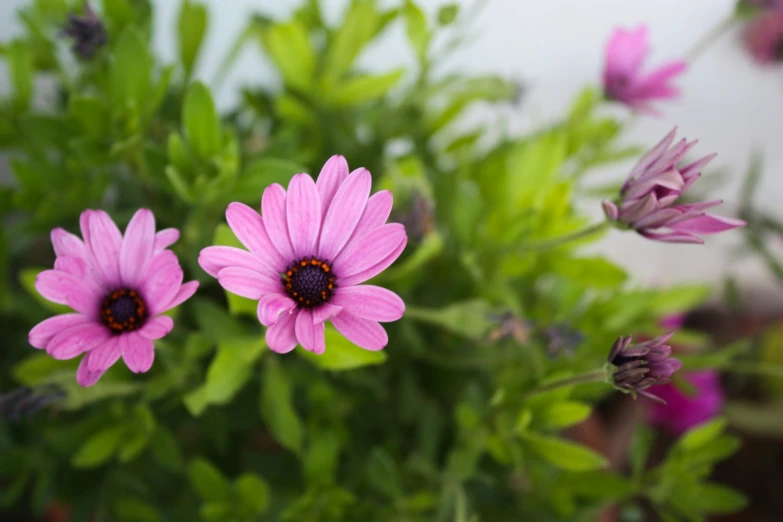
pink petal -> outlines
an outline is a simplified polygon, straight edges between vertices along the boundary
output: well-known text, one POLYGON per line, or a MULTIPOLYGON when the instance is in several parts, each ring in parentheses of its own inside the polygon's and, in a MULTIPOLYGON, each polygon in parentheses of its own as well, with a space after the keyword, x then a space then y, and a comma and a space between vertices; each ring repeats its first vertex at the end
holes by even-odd
POLYGON ((290 263, 295 259, 294 253, 289 236, 286 214, 286 193, 284 188, 278 184, 272 184, 265 189, 262 198, 262 212, 263 224, 270 240, 281 257, 290 263))
POLYGON ((122 346, 125 342, 121 340, 129 334, 122 334, 110 337, 106 342, 92 350, 89 355, 88 362, 88 370, 95 372, 104 372, 110 368, 122 355, 122 346))
POLYGON ((158 252, 167 248, 175 243, 179 239, 180 235, 179 230, 175 228, 169 228, 158 231, 155 235, 155 238, 153 248, 153 252, 158 252))
POLYGON ((172 318, 165 315, 161 315, 147 320, 144 326, 137 332, 146 339, 154 340, 159 339, 167 335, 172 330, 174 323, 172 318))
POLYGON ((391 192, 387 190, 383 190, 376 193, 370 197, 361 218, 358 223, 350 239, 343 249, 346 249, 373 230, 385 224, 391 212, 393 204, 393 197, 391 192))
POLYGON ((345 282, 341 280, 366 270, 380 262, 395 250, 406 239, 405 228, 399 223, 390 223, 377 228, 342 251, 334 262, 334 272, 338 277, 338 284, 346 286, 345 282))
POLYGON ((334 305, 334 304, 330 302, 328 303, 324 303, 316 308, 313 309, 313 320, 315 324, 320 324, 325 322, 338 314, 342 311, 342 307, 334 305))
POLYGON ((392 264, 401 254, 404 250, 407 244, 407 237, 405 237, 402 243, 389 255, 380 262, 373 266, 354 275, 340 279, 340 284, 344 287, 356 285, 364 282, 374 277, 382 272, 392 264))
POLYGON ((199 286, 199 281, 190 281, 182 285, 168 304, 158 313, 164 313, 178 306, 190 298, 195 293, 199 286))
POLYGON ((85 253, 88 259, 91 255, 89 249, 89 238, 90 234, 89 227, 90 216, 96 211, 89 209, 83 211, 80 215, 79 224, 80 222, 80 229, 85 247, 85 253))
POLYGON ((86 261, 86 250, 83 241, 77 236, 68 232, 61 228, 57 228, 51 231, 51 240, 57 257, 65 256, 77 258, 86 261))
POLYGON ((268 327, 274 324, 282 313, 291 311, 296 308, 296 303, 286 295, 281 293, 270 293, 260 298, 257 309, 257 316, 261 324, 268 327))
POLYGON ((316 181, 316 185, 321 203, 322 216, 326 216, 332 200, 338 189, 348 175, 349 169, 346 159, 342 156, 336 155, 330 158, 324 165, 316 181))
POLYGON ((254 210, 245 204, 234 202, 228 205, 226 212, 226 218, 230 228, 245 247, 249 249, 261 262, 262 269, 265 268, 271 272, 282 272, 288 263, 281 257, 269 238, 261 216, 254 210))
POLYGON ((293 350, 297 344, 297 340, 295 332, 295 323, 300 311, 296 309, 290 313, 282 314, 274 324, 267 328, 265 337, 268 347, 273 351, 279 353, 287 353, 293 350))
POLYGON ((296 174, 289 183, 286 201, 286 211, 287 223, 290 240, 295 256, 299 258, 315 255, 321 226, 321 202, 313 179, 307 174, 296 174))
POLYGON ((701 170, 718 155, 714 153, 690 163, 678 169, 681 175, 686 182, 686 187, 693 178, 697 178, 700 176, 701 170))
POLYGON ((119 258, 122 236, 118 227, 105 211, 98 210, 92 212, 89 217, 89 233, 87 245, 91 253, 97 270, 105 286, 110 287, 116 287, 120 286, 119 258))
POLYGON ((623 196, 628 199, 634 199, 639 198, 649 193, 658 187, 665 188, 675 191, 681 191, 684 187, 684 182, 679 173, 673 168, 654 177, 633 183, 623 196))
POLYGON ((365 169, 359 169, 351 173, 340 187, 333 199, 333 203, 326 215, 320 237, 318 255, 320 259, 327 260, 334 259, 350 238, 363 214, 368 201, 372 181, 370 173, 365 169))
POLYGON ((209 246, 200 251, 198 261, 200 266, 209 274, 214 277, 217 277, 218 272, 224 268, 231 266, 241 267, 253 270, 260 273, 267 271, 257 256, 238 248, 226 246, 209 246))
POLYGON ((82 280, 84 279, 86 271, 86 264, 82 257, 80 258, 68 256, 59 256, 55 259, 54 268, 56 270, 70 274, 82 280))
POLYGON ((378 322, 360 318, 346 312, 342 312, 330 320, 338 331, 350 341, 360 347, 372 351, 378 351, 383 349, 388 343, 388 336, 385 330, 378 322))
POLYGON ((46 347, 47 352, 54 358, 60 360, 70 359, 93 349, 102 344, 112 337, 110 330, 103 325, 93 322, 76 325, 66 329, 53 336, 46 347))
POLYGON ((664 65, 652 71, 644 78, 643 82, 645 86, 645 94, 648 96, 653 96, 665 85, 676 76, 682 74, 687 68, 687 62, 679 60, 664 65))
POLYGON ((97 312, 102 297, 89 288, 77 277, 68 273, 56 270, 46 270, 39 273, 36 278, 35 287, 38 292, 49 301, 70 306, 75 310, 87 315, 93 315, 97 312))
POLYGON ((679 232, 686 232, 696 234, 712 234, 736 228, 746 226, 745 221, 706 214, 695 218, 672 225, 672 229, 679 232))
POLYGON ((218 274, 218 281, 223 288, 228 291, 237 295, 251 299, 260 299, 263 295, 280 292, 284 289, 280 278, 273 278, 249 269, 241 267, 228 267, 221 270, 218 274))
POLYGON ((611 74, 633 75, 637 73, 641 66, 648 52, 647 35, 647 30, 645 26, 640 26, 635 30, 627 31, 621 28, 615 29, 606 48, 606 69, 611 74))
POLYGON ((90 354, 89 352, 84 355, 77 370, 76 377, 77 382, 80 386, 87 387, 94 385, 102 376, 106 372, 102 371, 91 371, 89 368, 89 360, 90 354))
POLYGON ((295 332, 298 342, 307 350, 320 355, 325 351, 325 339, 324 335, 325 327, 323 323, 315 324, 313 318, 313 314, 311 310, 305 309, 301 309, 295 323, 295 332))
POLYGON ((671 208, 667 208, 663 209, 657 210, 641 218, 633 223, 634 228, 655 228, 660 227, 669 222, 681 216, 682 215, 679 210, 671 208))
POLYGON ((55 335, 71 327, 79 325, 94 322, 83 314, 63 314, 57 316, 51 317, 39 323, 31 329, 28 335, 28 341, 34 348, 43 349, 55 335))
POLYGON ((690 233, 682 232, 658 233, 643 229, 638 231, 641 235, 649 239, 659 241, 670 243, 704 244, 704 241, 698 237, 690 233))
POLYGON ((343 307, 344 311, 361 318, 382 322, 398 321, 403 315, 405 310, 405 305, 403 301, 396 293, 381 287, 370 285, 363 285, 338 288, 330 301, 331 304, 343 307))
POLYGON ((175 254, 169 250, 163 250, 152 257, 141 283, 140 290, 152 316, 157 315, 164 310, 174 297, 182 284, 183 273, 175 254))
POLYGON ((603 209, 606 216, 610 221, 616 221, 619 215, 619 211, 617 207, 613 202, 607 200, 603 200, 602 205, 603 209))
POLYGON ((120 336, 121 341, 120 344, 122 356, 128 368, 135 373, 143 373, 148 371, 152 366, 154 359, 154 348, 152 340, 135 333, 131 333, 120 336))
POLYGON ((153 213, 148 209, 143 208, 136 211, 127 226, 121 243, 119 255, 119 263, 120 275, 123 285, 127 287, 136 288, 153 253, 153 248, 155 240, 155 219, 153 213))
POLYGON ((631 171, 627 180, 623 187, 623 191, 627 190, 627 185, 634 179, 647 170, 647 168, 653 164, 661 158, 669 148, 675 139, 677 131, 677 127, 674 127, 662 140, 646 153, 641 158, 631 171))

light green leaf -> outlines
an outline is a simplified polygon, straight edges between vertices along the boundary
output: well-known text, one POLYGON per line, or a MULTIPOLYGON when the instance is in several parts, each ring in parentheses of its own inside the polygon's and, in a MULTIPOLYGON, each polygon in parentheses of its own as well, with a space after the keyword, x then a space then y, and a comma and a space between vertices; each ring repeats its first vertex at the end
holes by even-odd
POLYGON ((459 13, 459 5, 455 3, 450 4, 446 4, 440 7, 438 11, 437 18, 439 25, 444 26, 444 27, 452 24, 456 19, 459 13))
POLYGON ((333 90, 329 91, 327 95, 328 102, 332 105, 337 107, 348 106, 355 106, 382 98, 397 84, 404 74, 405 69, 399 69, 385 74, 377 75, 361 75, 344 81, 334 86, 333 90))
POLYGON ((19 279, 20 283, 27 293, 31 296, 44 308, 56 314, 69 313, 73 313, 73 310, 66 306, 49 301, 39 294, 35 287, 35 282, 38 274, 47 269, 41 268, 24 268, 19 273, 19 279))
POLYGON ((203 4, 185 0, 181 6, 178 19, 179 53, 181 61, 185 70, 186 77, 190 77, 201 47, 202 41, 208 25, 208 13, 206 8, 203 4))
POLYGON ((196 458, 190 464, 188 470, 188 476, 193 488, 203 500, 215 502, 230 501, 232 495, 231 486, 221 471, 208 461, 202 458, 196 458))
POLYGON ((261 393, 261 414, 270 431, 277 441, 295 453, 301 453, 304 432, 302 423, 295 409, 293 402, 293 392, 291 384, 280 363, 276 358, 267 358, 261 393))
POLYGON ((235 185, 231 191, 229 199, 233 201, 238 201, 258 206, 263 191, 271 184, 278 183, 286 186, 294 174, 306 172, 306 167, 294 161, 286 159, 269 157, 262 157, 253 161, 246 166, 237 180, 235 185))
POLYGON ((537 424, 546 429, 560 429, 580 423, 588 417, 592 410, 591 405, 576 401, 566 401, 551 404, 536 412, 534 417, 537 424))
POLYGON ((194 82, 189 86, 185 96, 183 107, 183 121, 185 134, 195 154, 202 158, 211 158, 217 155, 221 150, 220 127, 220 122, 210 90, 202 82, 194 82))
POLYGON ((236 479, 234 486, 238 499, 249 511, 255 515, 261 514, 268 508, 270 496, 270 489, 266 482, 256 475, 252 473, 244 473, 236 479))
POLYGON ((664 289, 666 290, 655 291, 649 300, 650 311, 657 315, 665 315, 673 313, 690 311, 705 302, 712 292, 711 288, 707 285, 683 285, 664 289))
POLYGON ((419 60, 423 62, 425 60, 431 34, 428 30, 426 17, 423 11, 411 0, 407 0, 403 10, 403 14, 406 21, 406 32, 410 43, 419 60))
POLYGON ((695 489, 689 492, 688 498, 699 511, 707 513, 731 513, 739 511, 747 505, 748 501, 747 497, 738 491, 721 485, 708 483, 697 485, 695 489))
POLYGON ((261 41, 266 51, 279 70, 286 85, 295 89, 308 92, 312 89, 312 85, 316 62, 315 53, 309 40, 307 28, 297 20, 285 23, 272 25, 261 33, 261 41))
POLYGON ((7 48, 6 56, 14 95, 13 100, 15 106, 19 109, 26 109, 29 105, 33 90, 34 83, 33 73, 34 75, 33 55, 28 45, 23 40, 13 40, 7 48))
POLYGON ((324 353, 319 355, 304 349, 297 349, 297 353, 321 369, 336 371, 350 370, 366 366, 382 364, 387 358, 385 351, 371 351, 360 348, 349 341, 332 326, 327 324, 325 330, 325 337, 326 349, 324 353))
MULTIPOLYGON (((256 318, 258 302, 232 293, 224 290, 228 305, 229 313, 234 316, 239 315, 250 315, 256 318)), ((231 246, 245 250, 244 246, 238 239, 229 226, 221 223, 216 228, 213 243, 214 245, 231 246)), ((256 204, 259 199, 256 195, 256 204)))
POLYGON ((191 166, 191 161, 184 141, 182 137, 178 132, 174 131, 169 134, 167 146, 168 159, 178 173, 184 173, 189 171, 191 166))
POLYGON ((185 395, 184 402, 190 413, 195 416, 200 416, 209 405, 227 404, 246 384, 254 373, 254 363, 262 353, 266 345, 264 338, 260 336, 227 340, 219 343, 217 353, 208 368, 205 383, 199 387, 185 395))
POLYGON ((133 28, 129 28, 121 33, 117 40, 114 50, 110 74, 111 106, 121 108, 128 106, 134 106, 138 109, 144 105, 150 86, 153 63, 148 47, 139 33, 133 28))
POLYGON ((677 446, 686 452, 692 451, 720 436, 724 431, 727 425, 726 419, 722 418, 717 418, 699 425, 687 431, 678 441, 677 446))
POLYGON ((360 0, 351 3, 342 24, 336 31, 327 51, 324 69, 327 84, 336 83, 350 68, 352 64, 368 42, 375 36, 377 27, 380 23, 379 15, 373 2, 360 0))
POLYGON ((532 433, 524 433, 520 435, 528 446, 542 457, 557 467, 572 471, 587 471, 606 467, 608 463, 605 457, 582 445, 555 437, 548 437, 532 433))
POLYGON ((556 181, 556 175, 566 158, 566 141, 563 134, 555 132, 550 132, 531 142, 519 145, 516 151, 510 155, 508 162, 508 178, 506 186, 508 200, 515 208, 528 210, 531 205, 539 208, 543 200, 541 196, 549 191, 549 186, 556 181))
POLYGON ((488 331, 493 325, 489 317, 492 309, 487 302, 479 299, 453 304, 439 309, 427 309, 408 306, 405 314, 407 318, 440 326, 456 334, 472 339, 481 339, 485 337, 488 331))
POLYGON ((73 457, 70 463, 77 468, 92 468, 100 466, 112 458, 122 442, 125 434, 125 425, 107 428, 90 437, 81 447, 73 457))
POLYGON ((585 286, 591 286, 599 288, 615 288, 627 280, 627 274, 623 269, 610 261, 602 257, 592 257, 572 258, 564 255, 554 257, 550 260, 552 272, 559 274, 585 286))

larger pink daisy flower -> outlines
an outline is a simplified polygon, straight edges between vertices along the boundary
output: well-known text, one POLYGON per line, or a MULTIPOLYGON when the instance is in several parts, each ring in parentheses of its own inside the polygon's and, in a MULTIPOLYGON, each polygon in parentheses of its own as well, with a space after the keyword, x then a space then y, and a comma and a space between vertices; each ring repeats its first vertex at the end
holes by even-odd
POLYGON ((621 102, 636 110, 649 113, 656 113, 651 106, 651 101, 671 99, 679 96, 679 89, 670 84, 672 80, 685 71, 687 64, 681 60, 676 60, 644 74, 642 68, 649 51, 646 26, 642 26, 630 31, 619 28, 614 31, 607 46, 605 56, 605 65, 603 77, 604 91, 607 98, 621 102))
POLYGON ((407 238, 404 227, 397 223, 386 224, 393 202, 392 193, 383 190, 370 197, 371 174, 363 167, 349 173, 347 162, 342 156, 334 156, 324 166, 316 182, 307 174, 297 174, 291 179, 287 192, 280 184, 273 184, 264 191, 261 204, 262 215, 242 203, 231 203, 226 212, 227 222, 238 238, 250 251, 224 246, 207 247, 200 253, 199 264, 228 291, 258 301, 258 320, 267 327, 266 340, 271 350, 281 353, 289 352, 299 345, 319 355, 325 351, 324 327, 327 319, 352 343, 369 350, 381 350, 387 345, 388 337, 380 322, 396 321, 402 317, 405 307, 401 298, 389 290, 376 286, 361 284, 384 270, 396 260, 406 246, 407 238))
POLYGON ((69 306, 76 312, 52 317, 36 325, 28 334, 31 346, 45 350, 55 359, 70 359, 84 354, 76 374, 77 382, 83 386, 92 386, 121 356, 131 371, 138 373, 149 371, 154 359, 153 340, 166 336, 174 325, 171 317, 160 315, 191 297, 198 287, 198 282, 193 281, 183 284, 183 272, 174 253, 166 249, 180 237, 177 229, 165 229, 156 233, 153 212, 142 208, 135 213, 123 235, 108 214, 99 210, 85 210, 79 219, 83 240, 61 228, 53 229, 51 237, 56 255, 54 269, 41 272, 34 283, 39 293, 50 301, 69 306))

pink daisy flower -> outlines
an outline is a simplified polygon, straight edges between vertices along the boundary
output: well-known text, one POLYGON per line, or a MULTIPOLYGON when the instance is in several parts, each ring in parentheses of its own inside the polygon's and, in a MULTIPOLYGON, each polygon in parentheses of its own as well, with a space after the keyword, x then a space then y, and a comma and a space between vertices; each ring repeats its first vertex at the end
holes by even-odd
POLYGON ((695 394, 691 396, 685 394, 671 383, 654 386, 649 391, 665 401, 667 406, 656 404, 650 409, 650 422, 665 429, 675 435, 680 435, 691 428, 710 420, 720 414, 724 403, 724 396, 719 373, 713 370, 686 373, 684 377, 695 389, 695 394))
POLYGON ((367 350, 382 350, 389 339, 380 322, 396 321, 402 317, 406 306, 401 298, 385 288, 361 284, 383 271, 397 259, 408 242, 403 224, 387 223, 393 200, 390 191, 381 191, 370 197, 371 175, 366 169, 360 168, 350 173, 345 158, 335 155, 324 166, 316 182, 307 174, 297 174, 291 179, 287 191, 277 183, 265 188, 261 203, 261 215, 247 205, 231 202, 226 211, 227 222, 238 238, 249 251, 225 246, 206 247, 200 254, 199 264, 229 292, 258 301, 257 318, 267 328, 266 338, 269 348, 279 353, 291 352, 297 344, 319 355, 325 351, 324 327, 327 320, 351 342, 367 350))
POLYGON ((673 79, 685 71, 687 64, 682 60, 673 61, 645 74, 641 69, 649 51, 646 26, 641 26, 636 29, 629 31, 619 28, 614 31, 606 48, 603 79, 604 91, 607 98, 618 101, 636 110, 656 114, 649 102, 679 97, 679 89, 670 84, 673 79))
POLYGON ((41 272, 36 279, 35 288, 47 300, 69 306, 76 312, 52 317, 36 325, 28 334, 31 346, 42 349, 56 359, 70 359, 84 354, 76 374, 77 382, 83 386, 92 386, 121 356, 131 371, 141 373, 150 370, 154 357, 153 341, 167 335, 173 327, 173 320, 163 313, 189 299, 197 289, 199 282, 193 281, 183 284, 183 272, 174 253, 166 249, 179 238, 178 230, 171 228, 156 232, 154 215, 149 209, 139 209, 131 219, 123 235, 106 212, 99 210, 85 210, 79 219, 83 239, 60 228, 53 229, 51 237, 56 256, 54 269, 41 272))
POLYGON ((783 1, 781 5, 760 14, 745 28, 744 35, 745 44, 755 61, 766 66, 783 61, 783 1))

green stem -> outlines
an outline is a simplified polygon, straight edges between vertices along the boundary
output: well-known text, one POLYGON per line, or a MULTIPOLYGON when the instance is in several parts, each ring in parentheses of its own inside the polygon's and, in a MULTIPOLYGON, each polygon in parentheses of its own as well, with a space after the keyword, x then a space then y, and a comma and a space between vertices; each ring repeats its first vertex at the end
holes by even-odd
POLYGON ((559 380, 551 382, 533 389, 526 394, 527 396, 531 396, 569 386, 580 384, 598 382, 604 381, 607 373, 605 369, 601 367, 601 369, 594 370, 559 380))
POLYGON ((687 50, 684 56, 685 60, 690 64, 694 62, 716 41, 732 28, 736 20, 736 16, 732 15, 722 20, 701 37, 698 41, 687 50))
POLYGON ((545 250, 557 247, 567 243, 588 237, 596 234, 602 231, 611 224, 607 221, 602 221, 572 233, 552 239, 522 245, 522 251, 534 251, 545 250))

